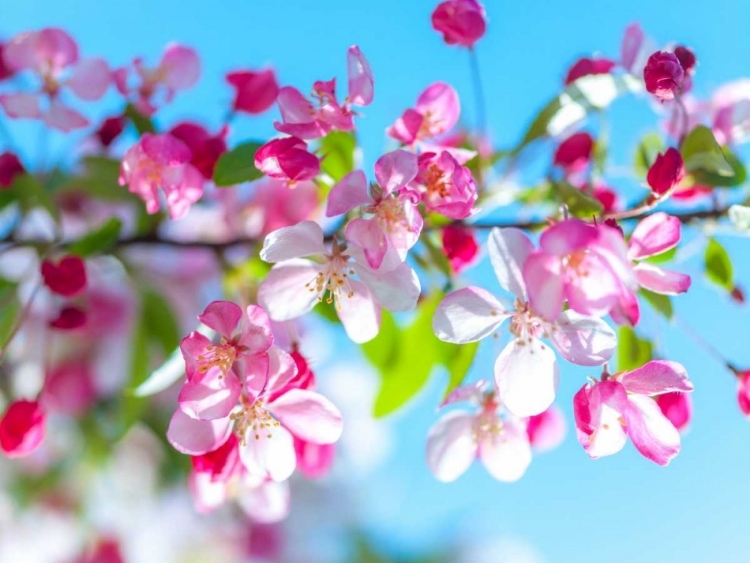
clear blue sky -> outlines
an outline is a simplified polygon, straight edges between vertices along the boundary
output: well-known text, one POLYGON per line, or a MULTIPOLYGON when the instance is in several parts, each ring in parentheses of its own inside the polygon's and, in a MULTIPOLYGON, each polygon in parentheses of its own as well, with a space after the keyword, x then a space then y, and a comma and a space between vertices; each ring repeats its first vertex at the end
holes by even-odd
MULTIPOLYGON (((519 537, 533 544, 549 563, 705 562, 746 563, 750 497, 750 423, 741 417, 734 402, 734 380, 676 328, 647 317, 644 322, 660 339, 670 358, 685 363, 696 385, 694 425, 683 441, 683 451, 668 469, 660 468, 641 458, 630 445, 616 457, 590 461, 570 433, 562 448, 536 459, 525 477, 515 485, 498 484, 477 467, 452 486, 433 481, 423 462, 424 436, 432 423, 442 381, 435 381, 398 420, 396 457, 361 487, 370 511, 369 528, 390 550, 412 552, 441 545, 455 537, 498 535, 519 537)), ((117 65, 140 53, 155 62, 165 43, 173 39, 196 47, 203 59, 204 72, 200 85, 180 97, 163 117, 188 116, 217 124, 226 111, 230 93, 220 78, 227 69, 274 64, 282 82, 306 90, 314 79, 345 78, 345 50, 356 42, 371 61, 376 80, 375 102, 357 123, 370 164, 384 146, 383 131, 426 85, 438 79, 452 83, 462 95, 466 123, 473 123, 472 93, 466 52, 444 46, 429 24, 432 0, 276 1, 234 0, 212 3, 183 0, 108 2, 89 0, 4 0, 0 5, 0 33, 6 37, 20 31, 54 24, 66 28, 78 40, 83 54, 100 54, 117 65)), ((693 47, 699 59, 695 91, 705 94, 721 83, 749 73, 750 47, 747 30, 750 8, 745 0, 592 2, 585 0, 539 3, 486 1, 490 32, 478 46, 493 138, 502 147, 517 141, 527 121, 558 89, 567 68, 579 56, 597 51, 616 58, 624 26, 637 19, 659 44, 676 41, 693 47)), ((681 266, 695 276, 695 289, 676 302, 677 311, 739 364, 750 365, 747 310, 736 307, 704 283, 695 259, 681 266)), ((653 128, 655 122, 645 100, 625 104, 616 113, 613 159, 618 164, 630 163, 638 134, 653 128)), ((275 111, 263 118, 239 120, 233 139, 268 136, 275 111)), ((569 416, 571 397, 589 372, 565 368, 559 398, 569 416)), ((735 254, 738 280, 750 280, 746 239, 729 239, 726 246, 735 254)), ((490 376, 494 351, 489 344, 483 348, 473 376, 490 376)), ((497 287, 484 266, 475 277, 492 290, 497 287)))

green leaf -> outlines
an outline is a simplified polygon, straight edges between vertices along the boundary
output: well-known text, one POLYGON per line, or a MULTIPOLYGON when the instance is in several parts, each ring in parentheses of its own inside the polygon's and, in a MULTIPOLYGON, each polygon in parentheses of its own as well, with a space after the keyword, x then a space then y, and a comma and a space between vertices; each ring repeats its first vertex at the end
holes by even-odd
POLYGON ((446 278, 451 279, 453 275, 453 272, 448 259, 439 242, 433 237, 427 235, 422 238, 423 243, 428 252, 429 262, 434 268, 442 273, 446 278))
POLYGON ((87 234, 70 245, 68 251, 73 254, 76 254, 82 257, 87 257, 99 254, 107 254, 116 246, 122 226, 122 221, 114 216, 108 220, 97 229, 87 234))
POLYGON ((255 153, 263 144, 258 142, 250 141, 241 144, 222 155, 217 162, 214 173, 214 183, 219 187, 227 187, 256 180, 262 177, 263 173, 255 167, 255 153))
POLYGON ((677 248, 676 246, 659 254, 651 256, 644 258, 644 261, 655 264, 659 264, 666 263, 672 261, 675 257, 677 253, 677 248))
POLYGON ((382 372, 386 372, 396 364, 399 354, 399 346, 401 335, 401 331, 390 312, 383 310, 381 320, 381 325, 378 335, 373 339, 361 345, 361 350, 370 363, 382 372))
POLYGON ((41 208, 47 211, 52 218, 56 220, 59 218, 59 211, 49 191, 34 177, 27 173, 24 173, 16 177, 10 189, 14 191, 23 211, 27 212, 35 208, 41 208))
POLYGON ((115 201, 122 201, 141 202, 136 195, 129 192, 127 186, 120 186, 118 182, 120 169, 120 161, 104 156, 87 156, 82 158, 82 170, 79 175, 68 177, 58 185, 57 191, 61 193, 74 193, 83 191, 99 199, 115 201))
POLYGON ((641 140, 636 150, 634 161, 634 169, 637 176, 645 177, 649 169, 656 159, 659 153, 664 151, 664 147, 663 140, 659 134, 652 132, 645 135, 641 140))
POLYGON ((444 398, 448 396, 453 390, 462 384, 474 360, 480 343, 476 342, 459 345, 440 341, 439 346, 441 361, 447 369, 449 377, 448 384, 444 393, 444 398))
POLYGON ((558 199, 562 204, 566 205, 571 215, 584 218, 589 218, 592 216, 598 216, 603 210, 602 204, 592 196, 566 182, 559 182, 554 185, 554 189, 558 197, 558 199))
POLYGON ((714 239, 710 237, 705 251, 704 262, 706 274, 709 280, 720 287, 725 289, 731 292, 734 288, 733 268, 731 260, 728 253, 720 243, 714 239))
POLYGON ((128 103, 125 108, 124 115, 129 119, 136 129, 139 135, 143 135, 145 133, 156 133, 156 129, 152 121, 144 115, 132 104, 128 103))
POLYGON ((10 339, 22 312, 22 308, 17 298, 13 297, 9 302, 5 302, 0 309, 0 349, 8 344, 8 340, 10 339))
POLYGON ((750 207, 741 205, 733 205, 729 208, 728 215, 729 219, 731 220, 735 227, 740 232, 750 234, 750 207))
POLYGON ((726 146, 722 150, 723 155, 729 165, 732 169, 732 174, 727 176, 704 170, 696 170, 692 172, 692 176, 696 184, 718 187, 732 187, 744 184, 747 178, 747 174, 746 169, 742 162, 726 146))
POLYGON ((639 292, 644 298, 654 309, 668 320, 672 319, 674 312, 672 302, 669 296, 660 294, 641 288, 639 292))
POLYGON ((146 333, 150 341, 158 344, 162 352, 167 356, 178 347, 180 340, 180 332, 178 323, 167 299, 162 295, 152 290, 143 290, 142 299, 142 318, 146 333))
POLYGON ((723 152, 710 129, 700 124, 691 131, 682 143, 681 152, 686 170, 691 173, 702 171, 726 177, 731 177, 735 176, 734 170, 725 157, 723 152))
POLYGON ((631 327, 623 326, 618 330, 618 371, 628 371, 642 366, 653 358, 653 346, 651 342, 638 336, 631 327))
POLYGON ((319 150, 322 156, 321 169, 324 173, 331 177, 334 183, 335 183, 354 170, 354 154, 356 147, 356 140, 354 134, 350 132, 334 131, 325 136, 321 141, 319 150))

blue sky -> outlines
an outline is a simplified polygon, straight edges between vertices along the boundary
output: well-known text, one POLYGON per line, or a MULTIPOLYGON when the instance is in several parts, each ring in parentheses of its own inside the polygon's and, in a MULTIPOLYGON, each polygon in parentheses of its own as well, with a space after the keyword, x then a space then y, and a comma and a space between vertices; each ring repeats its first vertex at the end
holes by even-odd
MULTIPOLYGON (((668 561, 746 563, 750 497, 750 423, 741 417, 734 401, 734 380, 677 328, 647 316, 643 325, 662 342, 662 352, 686 365, 696 385, 694 424, 684 439, 682 454, 665 470, 645 461, 629 446, 615 457, 590 461, 570 433, 562 448, 537 458, 521 482, 511 485, 496 483, 477 466, 452 486, 438 484, 428 473, 423 460, 424 437, 432 422, 442 383, 437 378, 396 421, 397 447, 393 460, 360 486, 369 511, 368 529, 394 552, 413 552, 439 546, 452 539, 498 535, 518 537, 533 544, 548 562, 661 562, 668 561)), ((84 55, 102 55, 117 66, 140 54, 155 63, 167 41, 177 40, 195 47, 203 58, 203 78, 197 87, 181 96, 160 118, 192 117, 217 125, 229 106, 230 92, 221 79, 225 70, 274 64, 283 83, 306 90, 315 79, 345 78, 345 55, 348 45, 358 44, 371 62, 376 78, 375 100, 358 124, 367 162, 372 163, 385 146, 383 130, 434 80, 452 83, 462 96, 464 123, 475 123, 467 52, 444 46, 428 23, 433 1, 359 0, 349 2, 288 0, 273 2, 230 0, 212 4, 185 0, 136 0, 120 3, 86 0, 5 2, 0 4, 0 34, 7 37, 19 31, 53 25, 67 29, 78 41, 84 55)), ((694 87, 699 95, 748 72, 750 8, 745 0, 593 2, 583 0, 539 3, 486 1, 490 30, 478 46, 492 137, 500 147, 518 141, 527 122, 558 90, 568 66, 579 56, 596 52, 617 58, 623 27, 635 20, 660 44, 676 41, 693 47, 700 61, 694 87)), ((695 257, 679 266, 695 276, 694 290, 676 301, 677 312, 738 364, 750 365, 747 343, 748 313, 706 285, 695 257)), ((617 164, 630 164, 638 135, 655 128, 656 120, 645 99, 615 104, 613 158, 617 164)), ((274 110, 263 117, 238 119, 232 140, 269 137, 274 110)), ((571 397, 591 372, 564 368, 558 397, 569 418, 571 397)), ((483 346, 472 376, 489 377, 496 350, 489 344, 483 346)), ((721 238, 735 257, 746 257, 747 239, 721 238)), ((475 282, 499 290, 485 263, 472 276, 475 282)), ((735 260, 737 279, 750 281, 750 261, 735 260)), ((58 152, 70 144, 61 134, 52 140, 58 152)), ((13 123, 12 131, 25 140, 32 138, 13 123)), ((701 234, 688 230, 688 241, 701 234)))

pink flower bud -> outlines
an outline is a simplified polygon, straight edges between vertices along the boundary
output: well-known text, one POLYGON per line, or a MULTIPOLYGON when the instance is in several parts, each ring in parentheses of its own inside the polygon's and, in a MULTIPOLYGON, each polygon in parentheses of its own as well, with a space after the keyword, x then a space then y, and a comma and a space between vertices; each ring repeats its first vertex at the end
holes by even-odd
POLYGON ((677 149, 670 147, 664 154, 660 153, 650 168, 647 174, 647 183, 657 197, 663 197, 674 189, 681 181, 684 177, 685 173, 684 163, 681 154, 677 149))
POLYGON ((739 406, 743 414, 749 418, 750 418, 750 370, 746 370, 738 373, 738 382, 737 397, 739 406))
POLYGON ((295 438, 294 442, 297 464, 297 469, 306 477, 310 479, 322 478, 330 469, 334 461, 336 448, 334 444, 316 444, 295 438))
POLYGON ((655 396, 655 400, 662 412, 672 423, 678 431, 683 432, 688 426, 692 416, 692 402, 688 393, 678 392, 670 392, 655 396))
POLYGON ((16 73, 11 67, 6 64, 3 57, 3 53, 7 45, 0 43, 0 82, 11 77, 16 73))
POLYGON ((590 134, 586 132, 581 132, 575 134, 568 138, 559 145, 554 155, 554 164, 563 168, 568 172, 576 171, 586 166, 591 158, 594 145, 594 140, 590 134))
POLYGON ((680 92, 682 88, 685 72, 677 56, 673 53, 658 51, 650 56, 644 69, 643 75, 647 91, 655 95, 657 99, 662 101, 674 99, 680 92))
POLYGON ((49 327, 64 330, 74 330, 85 326, 87 320, 87 316, 86 312, 79 308, 74 306, 64 306, 57 317, 49 322, 49 327))
POLYGON ((296 137, 288 137, 280 139, 275 139, 270 141, 257 150, 255 157, 255 166, 269 177, 294 182, 313 179, 320 172, 320 163, 317 157, 307 151, 307 144, 302 140, 296 137))
POLYGON ((20 457, 31 454, 40 444, 45 434, 45 414, 37 401, 19 400, 10 405, 0 421, 0 448, 9 457, 20 457))
POLYGON ((696 65, 696 57, 694 53, 691 49, 681 46, 675 47, 674 53, 683 69, 685 74, 689 75, 693 73, 696 65))
POLYGON ((21 162, 15 154, 6 151, 0 154, 0 188, 9 188, 13 183, 17 176, 23 174, 25 170, 21 162))
POLYGON ((206 129, 196 123, 184 122, 173 127, 168 133, 183 142, 190 150, 192 154, 190 164, 196 168, 207 181, 213 177, 215 165, 219 158, 227 149, 224 137, 227 130, 223 130, 218 134, 212 137, 206 129))
POLYGON ((606 74, 610 72, 615 65, 613 61, 603 58, 599 58, 595 59, 584 57, 575 62, 571 67, 568 72, 565 79, 565 85, 569 85, 578 79, 584 76, 593 75, 606 74))
POLYGON ((735 285, 730 294, 733 301, 741 305, 745 303, 745 293, 741 286, 735 285))
POLYGON ((126 119, 122 116, 113 116, 104 120, 96 131, 95 135, 103 147, 108 147, 121 135, 125 128, 126 124, 126 119))
POLYGON ((486 30, 485 10, 477 0, 446 0, 438 5, 432 15, 432 25, 434 29, 443 34, 444 41, 449 45, 457 44, 470 48, 483 36, 486 30))
POLYGON ((235 98, 232 106, 235 111, 253 114, 259 114, 264 112, 272 106, 278 94, 279 88, 273 69, 267 69, 256 72, 252 71, 237 71, 228 73, 224 79, 235 89, 235 98))
POLYGON ((45 259, 41 265, 41 273, 45 284, 54 293, 67 297, 71 297, 76 295, 83 291, 87 283, 85 264, 81 258, 77 256, 71 255, 65 257, 56 264, 49 260, 45 259))
POLYGON ((457 273, 459 273, 473 262, 477 256, 479 247, 471 229, 464 227, 449 225, 442 230, 442 239, 443 249, 448 259, 452 269, 457 273))

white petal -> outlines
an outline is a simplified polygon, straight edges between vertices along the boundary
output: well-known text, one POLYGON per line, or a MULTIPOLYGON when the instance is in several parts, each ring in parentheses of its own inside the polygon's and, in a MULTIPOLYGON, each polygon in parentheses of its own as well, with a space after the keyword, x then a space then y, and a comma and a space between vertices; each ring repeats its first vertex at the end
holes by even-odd
POLYGON ((240 457, 251 478, 270 479, 276 481, 284 481, 290 477, 296 467, 296 456, 293 443, 293 438, 290 432, 281 426, 271 426, 254 430, 251 426, 246 433, 244 445, 240 445, 240 457))
POLYGON ((305 259, 294 259, 277 264, 272 268, 258 288, 258 300, 260 304, 274 321, 287 321, 303 315, 310 311, 318 301, 319 295, 314 286, 316 277, 324 267, 305 259))
POLYGON ((297 258, 325 253, 324 236, 322 229, 319 224, 313 221, 304 221, 296 225, 288 227, 284 227, 270 233, 266 236, 260 256, 264 261, 274 263, 297 258))
POLYGON ((471 286, 453 292, 447 295, 438 306, 433 317, 433 329, 438 338, 444 341, 459 344, 477 341, 487 336, 496 330, 502 322, 510 316, 505 310, 503 306, 492 294, 481 288, 471 286))
POLYGON ((443 482, 450 482, 455 480, 467 470, 477 455, 477 448, 474 431, 475 416, 457 411, 453 411, 442 417, 431 429, 427 438, 426 454, 428 467, 437 479, 443 482))
POLYGON ((289 514, 290 494, 288 481, 280 482, 269 481, 256 486, 249 482, 247 490, 242 492, 237 499, 240 506, 253 522, 268 524, 279 522, 289 514))
POLYGON ((510 342, 499 355, 495 364, 495 380, 498 387, 498 394, 500 399, 510 412, 520 417, 526 417, 538 414, 546 410, 554 400, 559 379, 558 368, 554 352, 538 339, 529 338, 525 340, 519 339, 510 342))
POLYGON ((351 294, 337 296, 335 303, 339 317, 349 338, 356 343, 363 343, 369 341, 377 335, 380 327, 381 308, 375 301, 367 288, 361 281, 350 280, 351 294))
POLYGON ((526 300, 526 285, 523 279, 522 272, 523 264, 530 253, 534 250, 533 243, 521 230, 514 228, 494 228, 491 233, 488 242, 489 253, 492 265, 499 282, 502 287, 524 301, 526 300))
POLYGON ((352 264, 362 282, 368 287, 378 302, 386 309, 396 312, 413 310, 416 306, 421 290, 419 279, 413 269, 405 263, 402 263, 392 271, 384 272, 379 270, 375 271, 361 264, 352 264))
POLYGON ((551 339, 556 348, 567 361, 579 365, 590 366, 601 365, 610 359, 617 345, 617 337, 615 332, 606 322, 599 318, 582 315, 571 310, 562 313, 556 322, 551 327, 551 339))
POLYGON ((514 482, 521 478, 532 461, 532 451, 525 429, 509 421, 505 423, 501 433, 490 433, 481 440, 479 446, 479 457, 490 474, 495 478, 504 482, 514 482))

